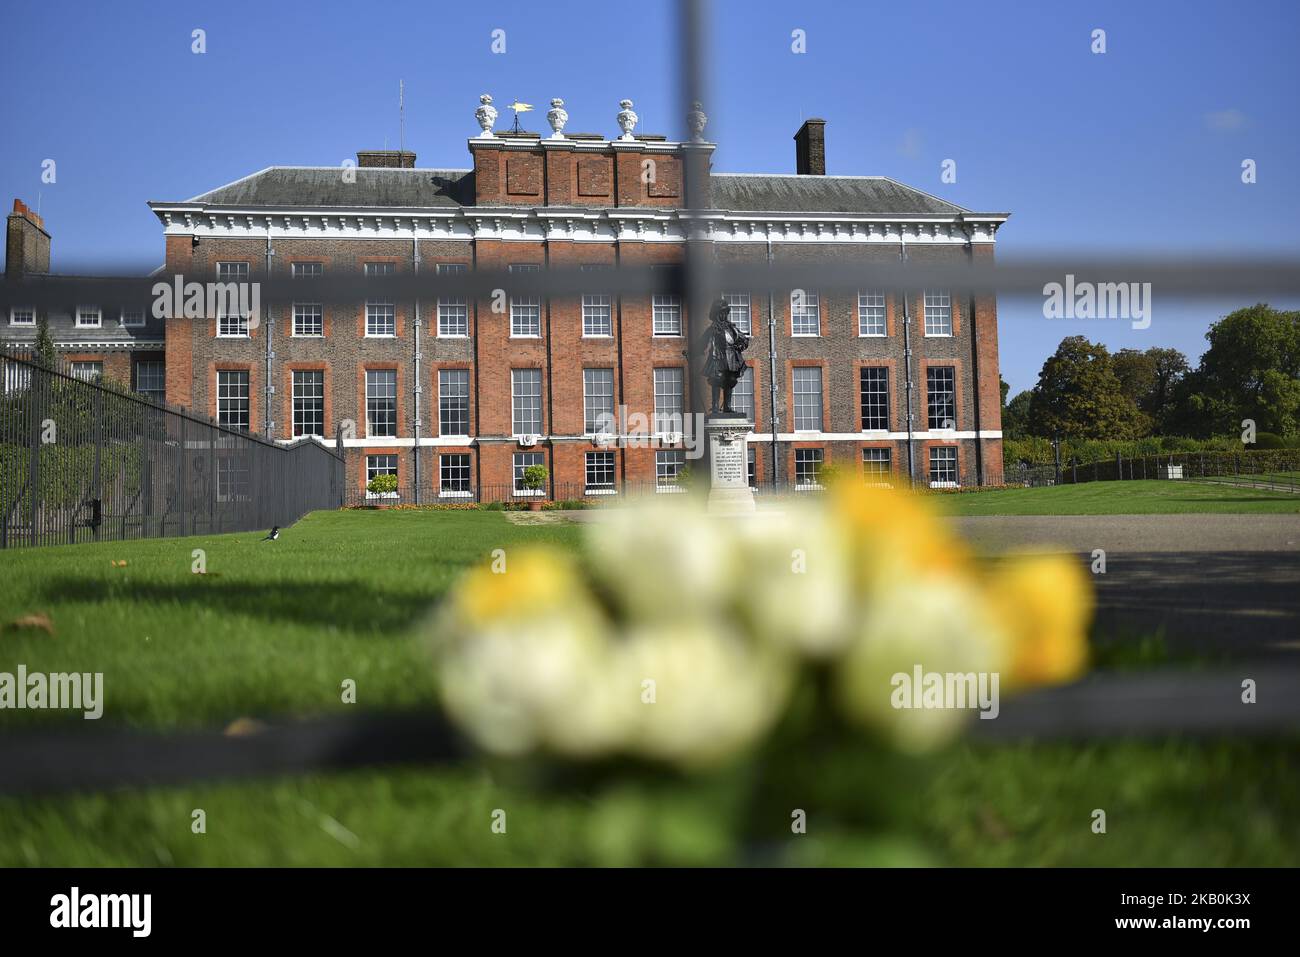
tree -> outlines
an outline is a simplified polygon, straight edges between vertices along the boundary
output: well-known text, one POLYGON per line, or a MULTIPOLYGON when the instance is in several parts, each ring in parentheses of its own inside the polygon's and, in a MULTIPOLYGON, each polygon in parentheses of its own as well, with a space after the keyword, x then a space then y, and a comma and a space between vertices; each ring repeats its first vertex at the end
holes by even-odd
POLYGON ((41 311, 37 324, 37 337, 34 352, 34 359, 41 367, 55 371, 57 362, 55 347, 49 331, 48 316, 41 311))
POLYGON ((1017 439, 1029 436, 1028 425, 1029 409, 1033 394, 1031 390, 1024 390, 1016 395, 1004 408, 1002 412, 1002 429, 1003 437, 1009 439, 1017 439))
POLYGON ((1055 353, 1045 362, 1028 405, 1028 426, 1031 434, 1047 437, 1055 435, 1072 438, 1127 439, 1140 437, 1149 430, 1150 421, 1124 392, 1113 366, 1113 359, 1103 344, 1091 342, 1081 335, 1064 338, 1055 353))
POLYGON ((1152 347, 1145 350, 1122 349, 1112 357, 1113 368, 1123 391, 1134 403, 1136 407, 1158 425, 1163 425, 1169 416, 1175 388, 1189 370, 1187 359, 1180 351, 1170 348, 1152 347))

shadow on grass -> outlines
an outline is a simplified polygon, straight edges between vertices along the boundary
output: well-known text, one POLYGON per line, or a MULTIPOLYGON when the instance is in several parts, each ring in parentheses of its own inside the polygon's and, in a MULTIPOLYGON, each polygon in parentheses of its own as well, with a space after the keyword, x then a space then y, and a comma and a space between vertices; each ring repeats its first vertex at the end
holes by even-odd
POLYGON ((46 582, 41 597, 50 602, 77 602, 103 604, 120 602, 161 604, 212 610, 224 614, 234 614, 276 622, 294 622, 356 632, 396 634, 408 628, 432 609, 441 596, 442 590, 419 591, 384 589, 369 581, 341 580, 309 584, 263 583, 198 576, 184 583, 133 583, 125 585, 107 580, 66 576, 46 582))

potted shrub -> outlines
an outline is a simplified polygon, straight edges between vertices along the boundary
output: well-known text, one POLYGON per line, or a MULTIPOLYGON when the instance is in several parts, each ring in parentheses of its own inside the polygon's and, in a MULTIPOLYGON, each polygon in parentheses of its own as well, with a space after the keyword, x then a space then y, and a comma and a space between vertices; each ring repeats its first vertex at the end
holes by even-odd
MULTIPOLYGON (((524 470, 522 478, 524 488, 530 492, 540 492, 545 489, 549 474, 547 468, 542 465, 529 465, 524 470)), ((540 496, 530 499, 528 505, 530 511, 540 511, 542 503, 540 496)))
POLYGON ((383 499, 388 498, 397 498, 398 482, 397 476, 392 474, 378 474, 368 482, 366 488, 371 497, 383 499))

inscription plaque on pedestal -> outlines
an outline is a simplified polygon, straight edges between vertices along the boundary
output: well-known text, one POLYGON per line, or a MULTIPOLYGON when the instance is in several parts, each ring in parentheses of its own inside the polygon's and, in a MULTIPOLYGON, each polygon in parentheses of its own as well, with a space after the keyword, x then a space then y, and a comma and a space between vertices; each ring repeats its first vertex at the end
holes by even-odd
POLYGON ((743 415, 715 415, 707 418, 705 424, 710 460, 710 489, 707 506, 711 512, 722 514, 739 514, 755 511, 754 497, 748 483, 748 463, 746 438, 753 428, 753 424, 743 415))

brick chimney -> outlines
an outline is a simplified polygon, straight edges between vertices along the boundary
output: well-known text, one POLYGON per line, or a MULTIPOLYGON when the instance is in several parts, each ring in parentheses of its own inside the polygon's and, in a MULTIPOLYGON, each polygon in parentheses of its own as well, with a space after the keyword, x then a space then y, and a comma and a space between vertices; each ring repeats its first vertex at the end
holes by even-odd
POLYGON ((796 170, 799 175, 826 175, 824 130, 826 121, 820 118, 809 118, 802 125, 794 137, 796 144, 796 170))
POLYGON ((5 278, 17 278, 29 274, 48 274, 50 269, 51 238, 42 225, 44 220, 19 199, 14 199, 13 212, 9 215, 7 225, 5 278))
POLYGON ((415 167, 416 157, 415 152, 400 150, 383 150, 379 151, 358 151, 357 156, 359 168, 395 168, 410 169, 415 167))

